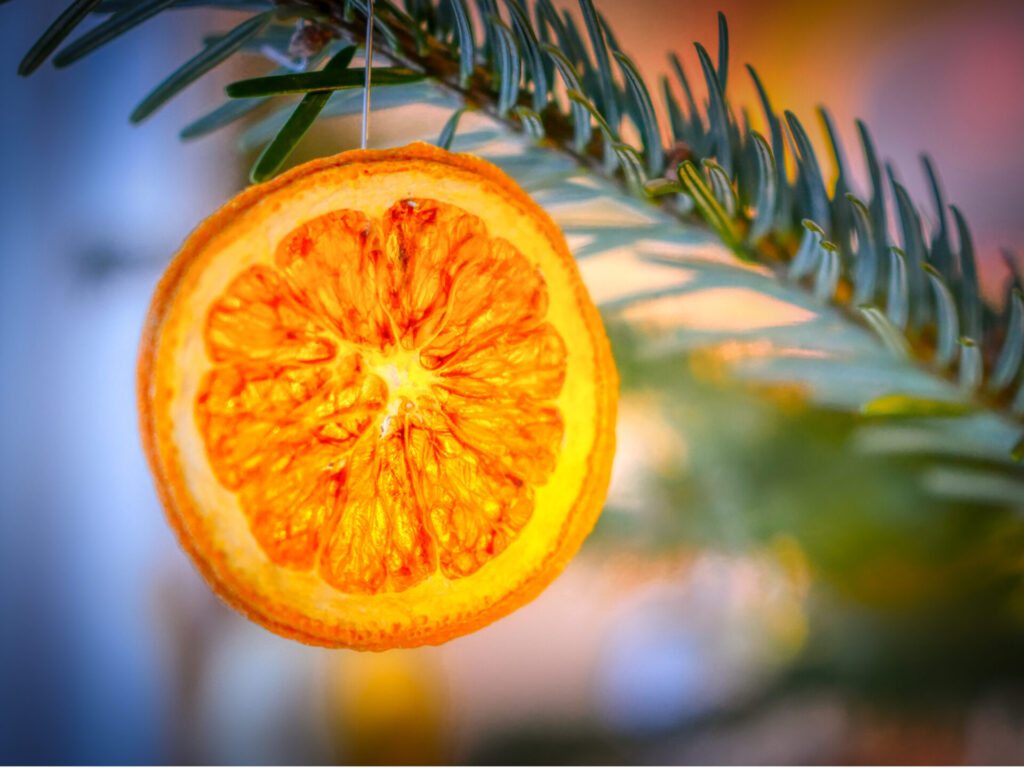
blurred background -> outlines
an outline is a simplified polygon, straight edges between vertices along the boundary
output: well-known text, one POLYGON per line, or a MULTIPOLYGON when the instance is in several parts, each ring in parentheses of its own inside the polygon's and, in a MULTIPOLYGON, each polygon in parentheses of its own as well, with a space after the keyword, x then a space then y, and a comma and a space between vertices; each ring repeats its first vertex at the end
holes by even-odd
MULTIPOLYGON (((140 98, 198 47, 203 34, 230 27, 232 14, 193 10, 165 14, 65 71, 45 67, 28 81, 14 74, 21 56, 66 2, 18 0, 0 8, 0 153, 0 422, 0 761, 22 763, 850 763, 1024 762, 1024 532, 1020 486, 1009 486, 983 505, 932 494, 903 458, 849 450, 862 425, 852 415, 810 408, 785 388, 755 391, 721 375, 716 361, 688 350, 654 364, 630 353, 635 326, 608 319, 624 384, 616 466, 607 510, 579 557, 542 597, 499 623, 438 648, 370 654, 308 648, 266 632, 221 605, 201 582, 164 522, 139 445, 134 404, 134 357, 150 293, 171 255, 194 225, 242 187, 251 156, 238 153, 231 130, 188 144, 176 137, 181 127, 220 101, 219 87, 260 63, 230 63, 193 87, 141 127, 130 128, 126 117, 140 98)), ((864 118, 917 197, 924 196, 917 154, 928 150, 973 226, 988 294, 997 297, 1006 274, 999 247, 1024 248, 1024 155, 1018 150, 1024 130, 1024 5, 1017 2, 742 0, 596 0, 645 76, 667 71, 663 51, 678 49, 693 73, 692 40, 715 47, 717 10, 726 11, 732 34, 734 101, 755 105, 740 64, 755 63, 776 100, 810 123, 817 103, 830 106, 849 148, 854 145, 853 118, 864 118)), ((331 152, 351 141, 352 126, 340 125, 331 152)), ((327 125, 302 150, 319 153, 327 125)), ((388 117, 382 112, 376 141, 386 142, 388 117)))

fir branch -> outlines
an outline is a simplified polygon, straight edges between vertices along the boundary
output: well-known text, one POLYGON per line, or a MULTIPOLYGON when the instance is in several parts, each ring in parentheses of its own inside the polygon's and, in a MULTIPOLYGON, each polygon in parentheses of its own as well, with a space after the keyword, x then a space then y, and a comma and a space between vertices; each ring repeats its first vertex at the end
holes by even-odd
POLYGON ((75 28, 82 21, 99 5, 101 0, 75 0, 53 23, 32 47, 20 63, 18 70, 19 75, 28 76, 40 66, 75 28))
MULTIPOLYGON (((251 180, 255 183, 262 182, 273 176, 281 167, 294 147, 312 125, 330 98, 331 90, 313 90, 305 95, 275 138, 264 150, 258 159, 251 173, 251 180)), ((355 46, 349 46, 342 49, 332 57, 320 73, 329 78, 349 73, 347 68, 355 53, 355 46)))
MULTIPOLYGON (((659 125, 648 88, 590 0, 579 0, 584 30, 568 14, 558 15, 548 0, 504 0, 503 11, 494 0, 479 0, 483 30, 475 30, 466 0, 418 0, 399 8, 389 0, 376 0, 374 23, 382 41, 378 51, 409 77, 428 76, 472 108, 560 150, 594 172, 612 176, 633 193, 686 219, 694 209, 738 256, 767 264, 783 279, 802 283, 810 294, 877 332, 883 344, 935 375, 957 383, 967 399, 1019 424, 1024 418, 1024 310, 1017 276, 1004 309, 989 306, 980 296, 973 244, 968 224, 956 206, 948 206, 931 161, 922 159, 938 227, 926 238, 921 210, 889 168, 885 175, 866 125, 856 123, 871 185, 864 203, 849 189, 848 165, 828 110, 819 110, 838 180, 830 189, 806 130, 793 112, 777 113, 757 72, 748 65, 769 129, 764 137, 752 130, 745 114, 738 117, 727 97, 729 66, 728 27, 720 14, 717 61, 698 43, 697 51, 709 98, 699 106, 678 57, 671 59, 684 100, 679 102, 668 79, 661 82, 670 125, 659 125), (619 138, 626 119, 636 126, 641 145, 633 147, 619 138), (889 229, 885 199, 895 199, 899 239, 889 229), (550 92, 557 72, 570 96, 564 103, 550 92), (787 172, 787 153, 798 170, 794 179, 787 172), (672 136, 669 150, 662 146, 662 135, 672 136), (959 248, 953 249, 950 214, 959 248)), ((39 65, 90 9, 112 15, 56 54, 55 64, 64 66, 169 7, 215 6, 266 11, 267 3, 250 0, 106 0, 98 5, 77 0, 47 32, 22 62, 25 74, 39 65)), ((266 33, 284 23, 312 26, 325 38, 361 44, 367 5, 361 0, 271 0, 277 17, 266 33)), ((323 71, 262 79, 306 78, 308 87, 245 90, 237 83, 232 95, 264 96, 303 90, 321 100, 326 88, 352 85, 343 72, 331 87, 323 71)), ((188 135, 231 122, 255 103, 248 102, 189 126, 188 135)), ((155 91, 157 105, 191 82, 190 78, 155 91)), ((450 143, 459 122, 454 115, 442 137, 450 143)))

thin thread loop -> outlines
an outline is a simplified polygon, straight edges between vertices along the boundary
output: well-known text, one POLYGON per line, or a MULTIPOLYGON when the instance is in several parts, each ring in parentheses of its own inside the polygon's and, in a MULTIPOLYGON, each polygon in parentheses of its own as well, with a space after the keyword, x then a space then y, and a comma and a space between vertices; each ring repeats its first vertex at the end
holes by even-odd
POLYGON ((368 128, 370 104, 371 69, 373 46, 373 23, 374 13, 373 0, 367 0, 367 23, 366 34, 364 75, 364 90, 362 108, 361 139, 361 148, 365 150, 367 146, 368 128))

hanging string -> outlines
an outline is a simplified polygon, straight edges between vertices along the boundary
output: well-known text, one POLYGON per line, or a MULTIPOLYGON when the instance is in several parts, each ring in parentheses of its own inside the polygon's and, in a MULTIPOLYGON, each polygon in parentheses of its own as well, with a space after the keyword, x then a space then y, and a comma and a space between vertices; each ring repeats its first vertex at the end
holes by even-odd
POLYGON ((370 106, 371 67, 373 39, 373 21, 374 15, 373 0, 367 0, 367 21, 365 51, 365 63, 364 90, 362 106, 361 147, 364 151, 367 147, 368 126, 370 106))

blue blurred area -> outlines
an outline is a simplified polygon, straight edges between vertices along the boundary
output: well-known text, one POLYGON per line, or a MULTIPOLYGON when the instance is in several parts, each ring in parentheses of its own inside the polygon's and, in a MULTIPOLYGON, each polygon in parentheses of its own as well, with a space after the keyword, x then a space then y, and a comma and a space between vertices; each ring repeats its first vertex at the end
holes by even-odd
POLYGON ((134 401, 133 363, 147 299, 164 264, 191 227, 234 188, 233 170, 220 162, 226 153, 216 140, 189 147, 177 147, 176 129, 213 96, 200 85, 140 128, 130 128, 125 117, 134 104, 199 43, 188 13, 164 16, 63 72, 47 66, 26 81, 15 74, 18 61, 33 40, 62 9, 62 0, 11 3, 0 11, 0 88, 4 114, 0 127, 4 172, 0 179, 0 415, 0 747, 3 761, 142 763, 158 760, 165 750, 163 679, 159 640, 154 634, 151 564, 175 545, 159 511, 138 442, 134 401))

